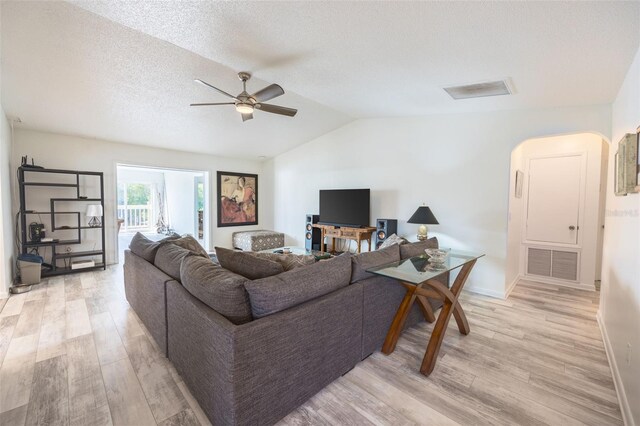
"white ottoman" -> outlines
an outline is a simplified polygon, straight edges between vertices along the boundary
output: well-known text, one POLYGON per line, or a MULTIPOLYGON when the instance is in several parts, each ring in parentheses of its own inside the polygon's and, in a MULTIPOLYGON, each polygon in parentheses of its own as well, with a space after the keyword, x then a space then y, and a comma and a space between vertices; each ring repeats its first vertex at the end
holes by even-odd
POLYGON ((284 234, 278 232, 266 230, 259 230, 255 231, 251 231, 233 232, 232 237, 233 247, 246 251, 258 251, 276 248, 284 246, 284 234))

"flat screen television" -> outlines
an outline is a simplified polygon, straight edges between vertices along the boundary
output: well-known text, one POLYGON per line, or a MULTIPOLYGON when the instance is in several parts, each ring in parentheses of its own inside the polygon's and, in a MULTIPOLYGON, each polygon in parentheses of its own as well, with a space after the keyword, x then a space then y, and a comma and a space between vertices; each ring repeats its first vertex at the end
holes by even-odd
POLYGON ((365 227, 370 225, 370 189, 339 189, 337 190, 320 190, 320 214, 319 223, 329 225, 351 227, 365 227))

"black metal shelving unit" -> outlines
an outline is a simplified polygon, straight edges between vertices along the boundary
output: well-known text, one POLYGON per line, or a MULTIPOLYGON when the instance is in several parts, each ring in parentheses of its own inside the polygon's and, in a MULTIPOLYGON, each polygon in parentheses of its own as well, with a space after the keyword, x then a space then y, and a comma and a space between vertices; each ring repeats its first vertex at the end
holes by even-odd
POLYGON ((82 171, 24 167, 19 167, 18 172, 20 203, 21 251, 24 255, 38 247, 51 247, 51 268, 42 270, 42 277, 68 274, 78 272, 92 271, 106 268, 105 233, 104 220, 100 226, 82 226, 81 221, 81 211, 56 211, 55 202, 99 202, 104 212, 104 177, 102 172, 82 171), (28 224, 27 217, 32 215, 39 216, 50 215, 51 226, 49 231, 77 231, 76 238, 48 242, 36 241, 27 241, 28 234, 27 230, 28 224), (39 211, 29 210, 26 205, 26 191, 30 187, 76 188, 76 197, 55 197, 49 199, 50 207, 48 211, 39 211), (101 250, 90 250, 66 252, 60 252, 56 250, 59 246, 82 245, 82 230, 91 230, 100 230, 101 250), (80 176, 93 176, 99 178, 100 198, 88 198, 81 195, 80 176), (27 181, 26 177, 35 173, 57 175, 75 175, 75 183, 63 183, 27 181), (100 256, 102 260, 92 267, 77 269, 71 269, 71 264, 67 265, 66 261, 74 258, 93 257, 100 256), (56 226, 56 219, 57 215, 76 215, 75 225, 71 226, 66 225, 56 226), (57 264, 59 260, 65 260, 65 267, 57 264))

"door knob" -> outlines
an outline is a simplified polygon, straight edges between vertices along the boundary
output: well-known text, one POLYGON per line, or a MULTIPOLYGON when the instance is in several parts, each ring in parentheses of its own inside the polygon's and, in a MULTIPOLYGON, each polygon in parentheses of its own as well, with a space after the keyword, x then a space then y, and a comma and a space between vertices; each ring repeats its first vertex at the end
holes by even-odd
POLYGON ((576 227, 572 225, 570 227, 569 225, 569 230, 573 231, 574 229, 575 231, 576 227))

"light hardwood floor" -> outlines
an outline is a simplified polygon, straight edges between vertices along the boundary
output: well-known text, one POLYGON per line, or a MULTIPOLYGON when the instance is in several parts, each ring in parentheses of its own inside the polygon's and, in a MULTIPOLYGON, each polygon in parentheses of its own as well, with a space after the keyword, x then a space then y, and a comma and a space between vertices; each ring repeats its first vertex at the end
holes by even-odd
MULTIPOLYGON (((471 326, 470 336, 460 336, 453 322, 445 338, 436 369, 428 378, 417 373, 432 326, 424 323, 405 332, 391 357, 376 352, 283 419, 281 424, 371 424, 394 425, 421 424, 447 425, 452 424, 578 424, 599 425, 622 424, 618 402, 595 316, 598 305, 598 294, 530 282, 521 282, 506 302, 465 292, 461 299, 471 326)), ((0 302, 0 425, 48 424, 59 425, 185 425, 210 424, 171 364, 163 356, 124 298, 122 267, 114 266, 105 271, 53 278, 33 290, 0 302)))

